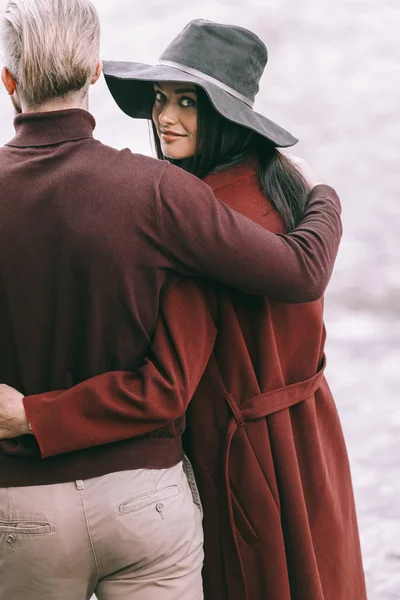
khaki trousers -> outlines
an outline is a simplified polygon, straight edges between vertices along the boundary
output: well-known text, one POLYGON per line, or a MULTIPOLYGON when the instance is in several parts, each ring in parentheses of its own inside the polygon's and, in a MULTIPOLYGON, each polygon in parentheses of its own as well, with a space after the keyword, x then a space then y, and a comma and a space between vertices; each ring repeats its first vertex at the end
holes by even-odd
POLYGON ((95 593, 99 600, 203 600, 201 573, 203 558, 202 516, 196 488, 188 485, 187 468, 191 484, 195 485, 189 465, 181 463, 172 468, 163 470, 148 469, 118 472, 92 479, 54 485, 13 488, 0 488, 0 600, 87 600, 95 593))

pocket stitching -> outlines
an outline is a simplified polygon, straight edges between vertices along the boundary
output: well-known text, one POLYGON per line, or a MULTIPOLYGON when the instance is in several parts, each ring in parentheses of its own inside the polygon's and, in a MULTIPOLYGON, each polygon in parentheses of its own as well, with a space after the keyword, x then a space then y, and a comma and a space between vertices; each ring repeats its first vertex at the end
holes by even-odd
POLYGON ((52 524, 44 522, 27 521, 17 520, 12 521, 8 521, 0 520, 0 534, 8 535, 11 534, 18 536, 39 536, 49 534, 53 532, 53 528, 52 524), (34 524, 36 528, 30 528, 18 527, 18 525, 22 525, 25 524, 34 524))
MULTIPOLYGON (((240 513, 243 520, 248 530, 248 534, 250 534, 250 538, 253 538, 253 541, 258 541, 259 537, 256 530, 239 499, 234 489, 231 486, 231 494, 233 501, 236 506, 236 510, 240 513)), ((235 525, 240 532, 245 541, 247 536, 238 523, 236 521, 235 525)))
POLYGON ((122 516, 147 509, 158 502, 171 499, 179 495, 180 491, 179 486, 174 484, 160 490, 155 490, 151 492, 137 496, 129 500, 127 500, 118 505, 118 514, 122 516), (143 505, 136 507, 133 505, 138 501, 147 499, 148 497, 149 502, 143 505), (169 489, 171 493, 167 493, 169 489), (132 505, 130 509, 130 505, 132 505))

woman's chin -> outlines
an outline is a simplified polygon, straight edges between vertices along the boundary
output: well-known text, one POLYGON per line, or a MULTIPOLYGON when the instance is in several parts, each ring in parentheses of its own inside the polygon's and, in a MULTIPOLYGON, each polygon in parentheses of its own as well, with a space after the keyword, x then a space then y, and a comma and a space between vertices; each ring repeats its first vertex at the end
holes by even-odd
POLYGON ((173 152, 168 149, 166 149, 162 148, 162 152, 165 157, 172 160, 183 160, 189 158, 191 158, 192 155, 180 152, 173 152))
POLYGON ((183 160, 189 158, 193 156, 193 152, 191 151, 176 147, 174 149, 174 143, 170 144, 165 144, 161 143, 161 149, 163 154, 166 158, 174 160, 183 160))

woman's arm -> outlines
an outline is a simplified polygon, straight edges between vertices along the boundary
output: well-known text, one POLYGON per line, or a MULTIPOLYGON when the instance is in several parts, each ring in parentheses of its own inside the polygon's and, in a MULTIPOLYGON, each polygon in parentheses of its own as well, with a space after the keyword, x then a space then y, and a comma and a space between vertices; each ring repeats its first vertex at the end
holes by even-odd
POLYGON ((168 292, 161 309, 149 357, 144 365, 135 372, 118 371, 101 374, 76 385, 68 390, 60 390, 25 397, 23 401, 29 422, 36 437, 43 458, 121 440, 140 436, 163 427, 184 415, 188 404, 205 370, 215 342, 216 328, 214 323, 216 308, 213 291, 207 284, 197 285, 195 280, 183 280, 168 292))

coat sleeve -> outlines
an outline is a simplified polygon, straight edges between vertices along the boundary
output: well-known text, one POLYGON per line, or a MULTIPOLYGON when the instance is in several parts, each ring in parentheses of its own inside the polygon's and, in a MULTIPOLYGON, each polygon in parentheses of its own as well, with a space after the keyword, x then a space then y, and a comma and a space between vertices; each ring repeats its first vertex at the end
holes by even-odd
POLYGON ((262 295, 276 301, 292 303, 300 303, 318 300, 323 294, 331 276, 342 233, 340 200, 334 190, 326 185, 318 185, 310 193, 304 219, 297 228, 288 234, 275 235, 217 200, 209 187, 189 174, 168 164, 159 183, 159 227, 154 229, 154 241, 170 259, 174 268, 184 274, 205 276, 250 294, 262 295))
POLYGON ((24 397, 24 404, 28 419, 36 438, 43 458, 139 436, 164 427, 184 415, 188 404, 205 370, 215 342, 216 330, 214 322, 216 307, 213 291, 205 284, 200 286, 193 280, 183 280, 168 292, 162 306, 149 355, 144 365, 135 372, 125 371, 107 372, 82 382, 67 390, 60 390, 24 397))

